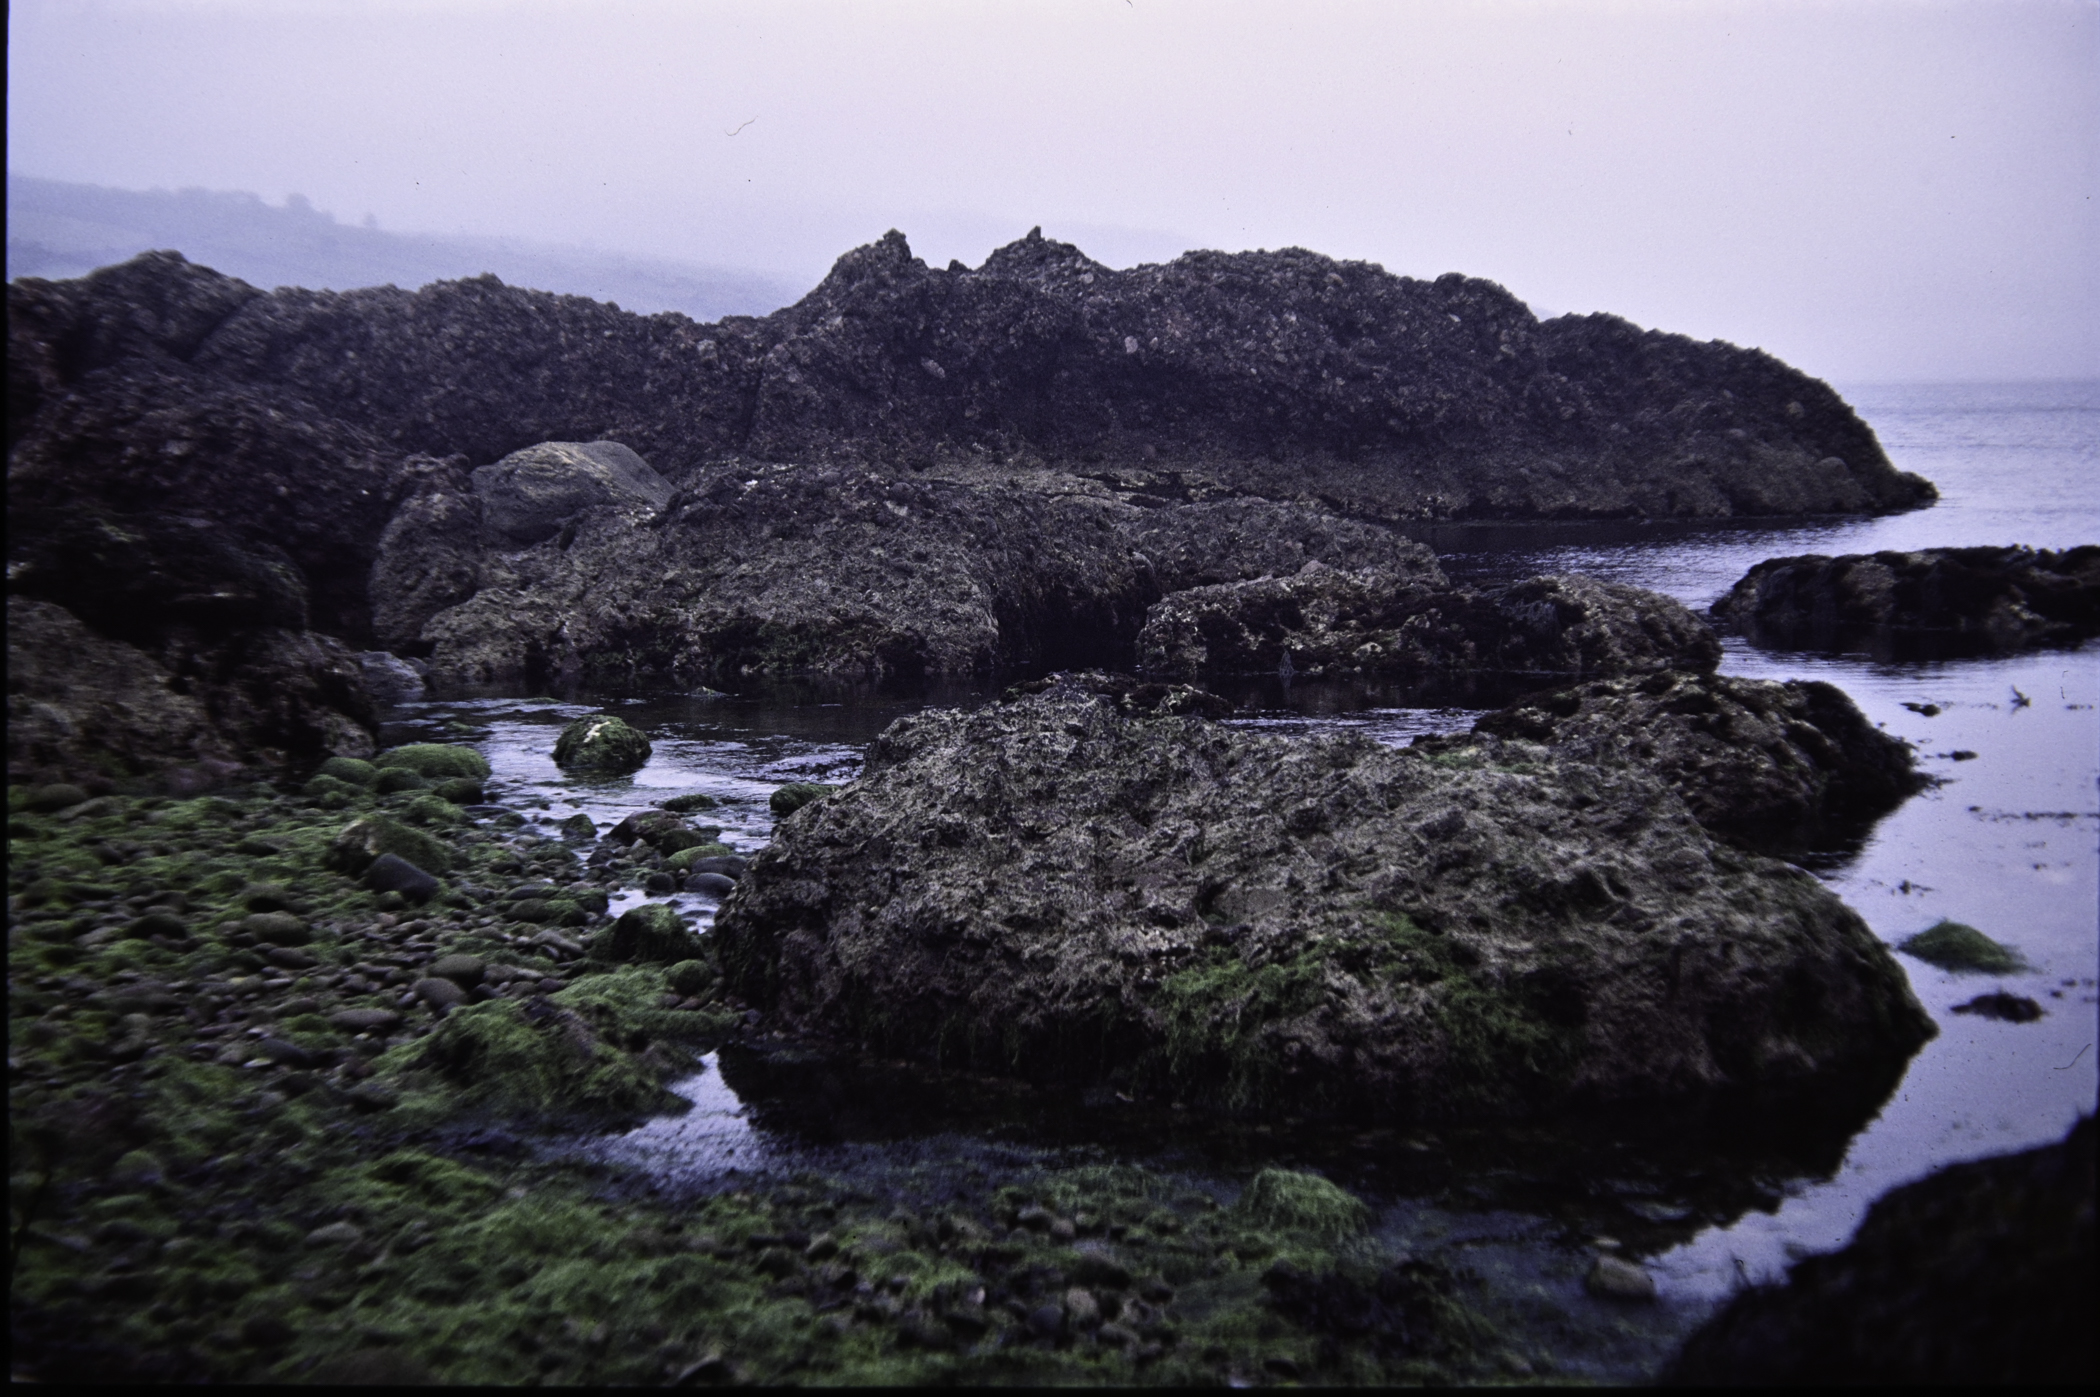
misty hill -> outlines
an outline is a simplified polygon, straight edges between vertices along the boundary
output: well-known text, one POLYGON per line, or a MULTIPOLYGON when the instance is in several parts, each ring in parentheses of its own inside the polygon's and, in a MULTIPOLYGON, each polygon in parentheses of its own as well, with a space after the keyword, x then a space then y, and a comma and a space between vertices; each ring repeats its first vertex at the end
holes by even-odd
POLYGON ((763 315, 793 301, 808 288, 762 273, 635 257, 509 239, 449 237, 343 224, 295 194, 280 208, 252 194, 200 190, 136 192, 8 174, 6 277, 73 278, 151 250, 166 248, 260 287, 292 286, 341 290, 390 284, 412 289, 438 281, 491 273, 512 285, 587 297, 646 314, 673 309, 705 322, 729 315, 763 315))

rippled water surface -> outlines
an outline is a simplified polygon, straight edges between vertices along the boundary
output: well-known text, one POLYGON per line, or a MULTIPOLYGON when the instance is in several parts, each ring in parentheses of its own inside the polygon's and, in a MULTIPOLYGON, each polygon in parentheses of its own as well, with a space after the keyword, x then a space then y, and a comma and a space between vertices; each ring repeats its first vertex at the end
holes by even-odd
MULTIPOLYGON (((1417 1248, 1440 1246, 1486 1279, 1513 1321, 1557 1336, 1563 1374, 1620 1379, 1650 1371, 1672 1344, 1742 1279, 1775 1279, 1793 1257, 1842 1246, 1873 1198, 1942 1164, 2056 1140, 2096 1100, 2095 969, 2100 898, 2100 647, 1991 660, 1884 665, 1863 657, 1771 654, 1730 643, 1722 669, 1751 677, 1824 679, 1847 691, 1874 722, 1917 745, 1923 769, 1939 780, 1849 847, 1819 851, 1809 864, 1891 944, 1948 916, 2019 949, 2033 969, 2003 978, 1953 974, 1898 956, 1940 1029, 1899 1081, 1832 1088, 1820 1103, 1750 1103, 1691 1116, 1424 1132, 1220 1126, 1078 1098, 1018 1100, 723 1051, 678 1087, 693 1109, 589 1148, 667 1185, 706 1189, 754 1174, 814 1167, 909 1173, 965 1160, 991 1169, 1103 1153, 1189 1173, 1227 1195, 1264 1161, 1312 1163, 1386 1206, 1385 1227, 1417 1248), (1658 1275, 1662 1304, 1633 1317, 1587 1298, 1579 1285, 1585 1246, 1609 1230, 1658 1275), (1976 994, 2001 987, 2040 1002, 2046 1016, 2018 1025, 1953 1012, 1976 994)), ((1653 588, 1703 608, 1764 557, 2013 542, 2055 548, 2100 542, 2100 384, 1863 388, 1848 393, 1899 466, 1937 482, 1941 503, 1906 515, 1774 529, 1623 525, 1459 530, 1435 539, 1453 576, 1478 580, 1573 570, 1653 588)), ((587 706, 541 698, 430 703, 398 715, 421 732, 450 721, 490 757, 498 799, 552 830, 580 810, 601 827, 672 795, 703 791, 722 803, 705 818, 733 848, 755 851, 770 838, 769 792, 789 780, 850 781, 867 743, 891 720, 927 704, 974 705, 989 695, 966 687, 905 701, 777 688, 735 696, 610 697, 587 706), (635 776, 593 781, 564 776, 547 756, 562 722, 603 708, 649 732, 656 756, 635 776)), ((1225 691, 1254 710, 1241 724, 1285 736, 1352 727, 1397 746, 1424 732, 1463 731, 1497 696, 1270 683, 1225 691)), ((679 905, 704 929, 713 901, 681 895, 679 905)))

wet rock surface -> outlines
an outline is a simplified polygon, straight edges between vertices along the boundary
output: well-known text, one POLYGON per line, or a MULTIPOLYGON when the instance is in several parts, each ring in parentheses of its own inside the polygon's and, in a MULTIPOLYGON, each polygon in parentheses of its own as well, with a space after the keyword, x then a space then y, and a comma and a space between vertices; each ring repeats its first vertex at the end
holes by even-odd
POLYGON ((1664 1380, 1687 1384, 1756 1385, 1797 1382, 2089 1383, 2100 1374, 2100 1358, 2090 1318, 2100 1298, 2095 1266, 2095 1118, 2086 1115, 2060 1143, 2017 1154, 1950 1166, 1878 1200, 1845 1250, 1797 1263, 1783 1286, 1747 1291, 1692 1337, 1664 1380))
POLYGON ((1924 786, 1908 745, 1877 730, 1842 691, 1820 681, 1769 681, 1681 671, 1606 680, 1528 697, 1477 720, 1472 736, 1420 738, 1416 745, 1429 752, 1455 757, 1483 739, 1546 743, 1575 760, 1648 772, 1673 788, 1701 824, 1716 835, 1760 850, 1791 851, 1869 823, 1924 786))
POLYGON ((1103 1082, 1253 1111, 1366 1108, 1426 1114, 1506 1110, 1579 1096, 1625 1098, 1805 1077, 1840 1064, 1908 1054, 1932 1032, 1890 955, 1859 919, 1805 873, 1712 843, 1669 788, 1635 767, 1594 764, 1526 743, 1433 756, 1346 738, 1301 742, 1261 737, 1189 717, 1134 717, 1076 683, 967 714, 933 711, 897 722, 873 746, 861 781, 787 821, 723 907, 715 932, 729 985, 789 1028, 874 1050, 1050 1080, 1103 1082))
POLYGON ((1441 671, 1564 674, 1573 677, 1648 673, 1666 669, 1711 670, 1721 658, 1718 637, 1683 605, 1658 593, 1578 576, 1540 577, 1484 590, 1452 589, 1433 569, 1344 571, 1314 561, 1293 576, 1198 587, 1174 593, 1153 606, 1136 644, 1144 672, 1183 679, 1274 672, 1313 677, 1406 675, 1441 671))
POLYGON ((2074 645, 2100 633, 2100 545, 2053 552, 2022 547, 1981 547, 1837 556, 1812 555, 1768 560, 1751 569, 1712 609, 1717 619, 1740 630, 1754 645, 1773 649, 1862 650, 1889 658, 1945 658, 2074 645))

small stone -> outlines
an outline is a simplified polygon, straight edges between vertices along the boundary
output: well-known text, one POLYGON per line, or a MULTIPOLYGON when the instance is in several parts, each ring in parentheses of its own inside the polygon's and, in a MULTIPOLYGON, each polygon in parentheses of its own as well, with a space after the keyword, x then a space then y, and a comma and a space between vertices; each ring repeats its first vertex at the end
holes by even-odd
POLYGON ((1078 1233, 1075 1225, 1070 1219, 1058 1218, 1051 1223, 1049 1229, 1050 1236, 1056 1240, 1068 1242, 1074 1240, 1078 1233))
POLYGON ((247 885, 236 896, 236 900, 253 912, 285 911, 291 907, 293 899, 291 893, 282 884, 268 883, 247 885))
POLYGON ((254 1050, 258 1056, 272 1063, 302 1069, 310 1068, 316 1065, 316 1060, 311 1053, 298 1045, 282 1039, 266 1037, 256 1042, 254 1050))
POLYGON ((381 853, 363 874, 363 885, 376 892, 392 892, 417 901, 424 901, 436 894, 441 886, 437 878, 405 859, 393 853, 381 853))
POLYGON ((400 1022, 400 1015, 393 1010, 374 1008, 354 1008, 337 1011, 329 1016, 329 1022, 335 1027, 352 1032, 385 1032, 400 1022))
POLYGON ((349 1221, 338 1221, 315 1229, 307 1234, 305 1241, 308 1246, 348 1246, 363 1240, 363 1232, 349 1221))
POLYGON ((582 841, 594 840, 597 836, 597 827, 587 814, 580 812, 563 821, 559 827, 562 837, 567 840, 582 841))
POLYGON ((171 940, 184 941, 189 939, 189 928, 181 918, 165 911, 151 911, 133 921, 126 929, 126 935, 136 939, 149 939, 155 936, 161 936, 171 940))
POLYGON ((1064 1298, 1064 1306, 1069 1321, 1073 1327, 1081 1329, 1092 1329, 1101 1323, 1101 1311, 1098 1301, 1089 1290, 1077 1286, 1067 1289, 1064 1298))
POLYGON ((236 923, 237 929, 266 942, 285 947, 303 946, 313 941, 313 934, 305 922, 297 916, 281 911, 255 912, 236 923))
POLYGON ((294 948, 278 946, 272 948, 265 953, 264 959, 270 963, 284 969, 297 970, 311 969, 319 963, 316 957, 306 951, 294 948))
POLYGON ((1045 1304, 1034 1309, 1028 1314, 1026 1322, 1029 1329, 1040 1337, 1055 1338, 1063 1332, 1066 1318, 1063 1307, 1056 1304, 1045 1304))
POLYGON ((450 979, 427 977, 417 980, 410 988, 410 992, 437 1012, 441 1014, 464 1002, 467 997, 466 990, 450 979))
POLYGON ((693 793, 672 798, 659 803, 659 808, 674 813, 688 813, 698 810, 714 808, 718 803, 714 798, 704 794, 693 793))
POLYGON ((480 958, 464 954, 451 954, 438 959, 429 968, 429 975, 451 981, 464 988, 470 988, 481 983, 485 975, 485 964, 480 958))
POLYGON ((1591 1294, 1605 1298, 1636 1301, 1646 1301, 1655 1299, 1656 1289, 1652 1277, 1639 1265, 1614 1255, 1605 1254, 1598 1257, 1585 1279, 1585 1287, 1591 1294))
POLYGON ((31 788, 25 803, 28 809, 40 813, 52 813, 85 803, 89 798, 87 792, 75 785, 60 783, 31 788))
POLYGON ((1115 1322, 1108 1322, 1101 1325, 1096 1335, 1099 1342, 1115 1347, 1126 1347, 1136 1344, 1140 1338, 1136 1333, 1115 1322))
POLYGON ((782 786, 774 791, 769 800, 769 808, 775 816, 784 818, 810 803, 836 791, 837 786, 805 782, 798 782, 782 786))
POLYGON ((365 1082, 352 1089, 348 1094, 351 1104, 358 1109, 368 1111, 378 1111, 390 1109, 398 1103, 398 1097, 390 1087, 376 1082, 365 1082))
POLYGON ((735 890, 737 884, 736 880, 721 873, 713 872, 698 872, 685 879, 684 890, 690 893, 704 894, 718 898, 724 897, 735 890))

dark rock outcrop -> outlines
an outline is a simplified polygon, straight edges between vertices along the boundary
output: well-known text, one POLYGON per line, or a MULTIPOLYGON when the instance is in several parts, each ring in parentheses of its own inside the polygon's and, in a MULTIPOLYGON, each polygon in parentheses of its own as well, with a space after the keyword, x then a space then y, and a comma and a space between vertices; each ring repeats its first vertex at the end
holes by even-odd
POLYGON ((1490 755, 1501 739, 1548 743, 1560 754, 1599 766, 1639 769, 1671 785, 1695 818, 1711 833, 1757 849, 1787 853, 1885 814, 1923 786, 1909 745, 1876 729, 1841 690, 1819 681, 1758 681, 1714 674, 1668 672, 1650 676, 1606 679, 1521 700, 1478 719, 1473 736, 1417 738, 1415 746, 1448 758, 1486 739, 1490 755))
POLYGON ((1865 650, 1888 658, 1947 658, 2077 644, 2100 633, 2100 545, 2055 552, 2018 547, 1981 547, 1837 556, 1811 555, 1767 560, 1753 567, 1712 609, 1717 619, 1738 628, 1752 644, 1771 649, 1865 650))
POLYGON ((1248 577, 1277 562, 1301 567, 1309 556, 1347 567, 1379 566, 1443 580, 1428 550, 1389 531, 1291 503, 1245 500, 1168 510, 1128 505, 1096 484, 1073 490, 892 475, 845 467, 735 469, 700 471, 660 514, 643 516, 611 505, 583 508, 553 537, 520 549, 480 529, 477 503, 462 491, 424 493, 402 509, 383 540, 372 586, 383 639, 394 651, 427 655, 436 683, 458 685, 675 676, 728 682, 753 673, 787 671, 910 682, 931 676, 1127 663, 1148 607, 1174 586, 1218 576, 1248 577))
POLYGON ((2100 1377, 2100 1348, 2091 1319, 2100 1304, 2100 1268, 2095 1265, 2095 1123, 2086 1115, 2057 1145, 1948 1167, 1877 1200, 1845 1250, 1796 1263, 1784 1285, 1744 1291, 1691 1338, 1663 1380, 1682 1385, 2091 1383, 2100 1377))
MULTIPOLYGON (((928 269, 896 234, 848 254, 805 300, 770 317, 704 324, 507 287, 489 276, 406 291, 264 292, 160 252, 64 284, 24 279, 9 286, 10 561, 34 576, 13 590, 69 609, 98 634, 144 645, 118 596, 217 611, 214 667, 232 667, 249 631, 310 629, 352 647, 431 657, 440 682, 792 669, 885 677, 1128 662, 1146 608, 1172 591, 1294 573, 1311 559, 1337 567, 1419 566, 1386 527, 1404 521, 1490 517, 1719 516, 1903 509, 1931 499, 1930 485, 1892 470, 1866 426, 1826 387, 1757 352, 1640 331, 1606 316, 1539 322, 1501 288, 1454 275, 1423 283, 1304 252, 1210 254, 1119 273, 1033 234, 973 269, 928 269), (99 557, 85 582, 61 546, 79 515, 153 542, 134 557, 99 557), (598 443, 528 490, 506 456, 562 442, 598 443), (164 562, 203 559, 232 590, 159 597, 164 562)), ((370 706, 353 694, 335 711, 360 727, 370 706)), ((244 735, 221 733, 240 756, 266 760, 244 735)))
POLYGON ((1339 571, 1314 561, 1293 576, 1196 587, 1169 595, 1152 608, 1136 644, 1144 672, 1182 679, 1283 671, 1304 676, 1387 675, 1444 671, 1565 674, 1571 677, 1646 673, 1673 668, 1711 670, 1720 660, 1720 644, 1710 628, 1674 599, 1636 588, 1578 576, 1541 577, 1483 590, 1453 589, 1432 571, 1339 571))
POLYGON ((1847 1063, 1899 1060, 1933 1031, 1892 957, 1863 923, 1808 874, 1713 843, 1669 788, 1634 768, 1579 763, 1532 744, 1507 744, 1492 762, 1450 761, 1349 738, 1301 742, 1260 736, 1188 716, 1146 714, 1071 682, 969 714, 931 711, 894 723, 873 746, 861 780, 786 820, 723 906, 714 934, 731 988, 784 1028, 976 1070, 1152 1090, 1248 1110, 1496 1111, 1573 1098, 1643 1098, 1719 1085, 1797 1080, 1847 1063))

